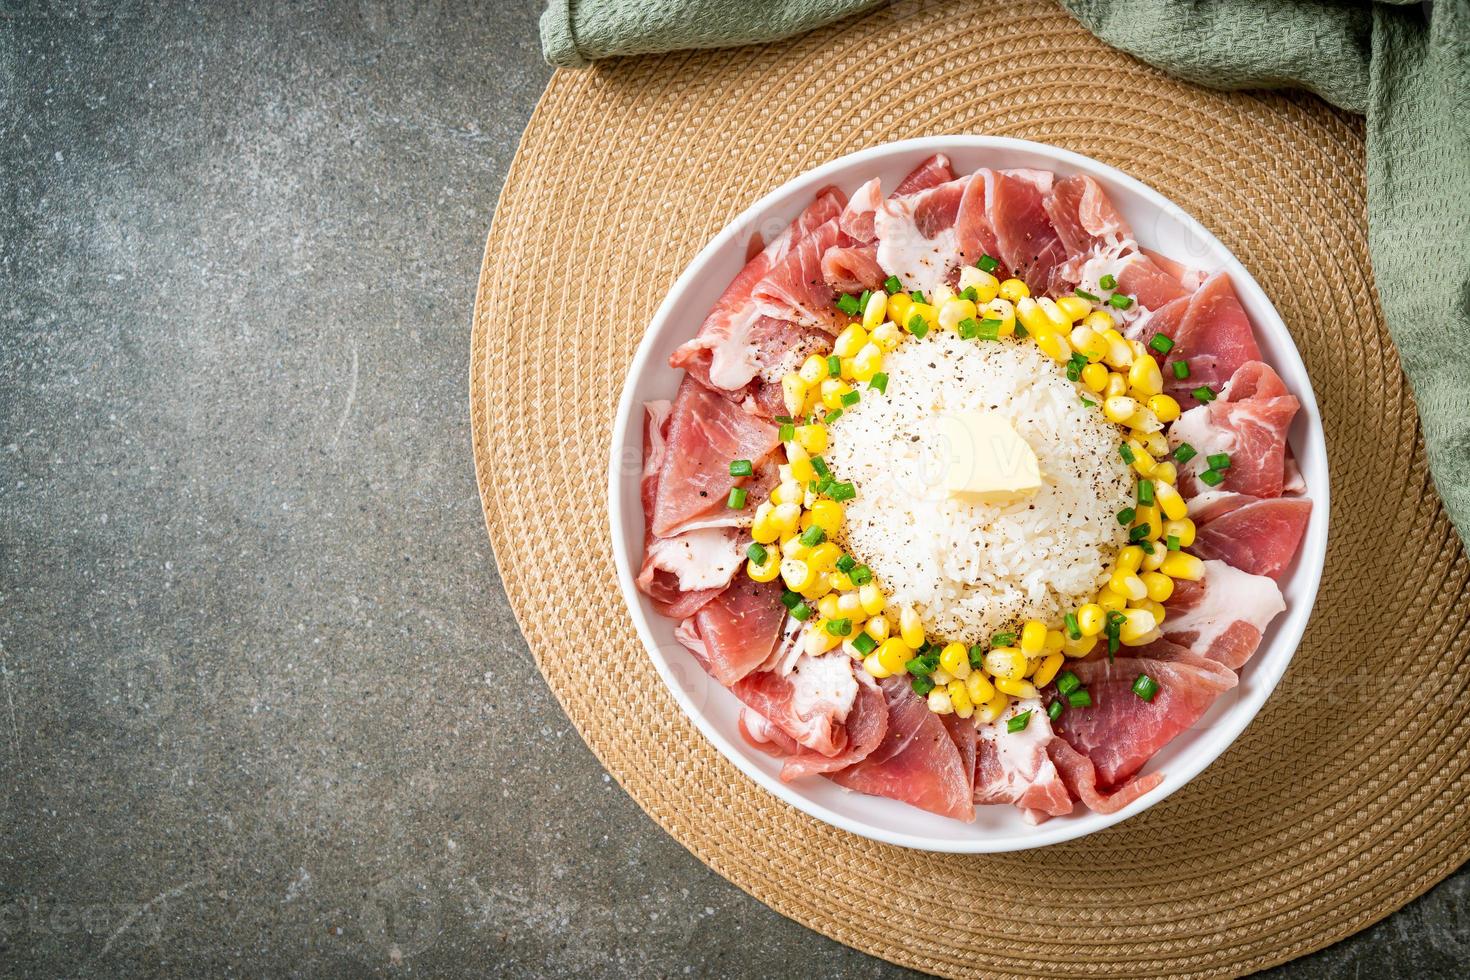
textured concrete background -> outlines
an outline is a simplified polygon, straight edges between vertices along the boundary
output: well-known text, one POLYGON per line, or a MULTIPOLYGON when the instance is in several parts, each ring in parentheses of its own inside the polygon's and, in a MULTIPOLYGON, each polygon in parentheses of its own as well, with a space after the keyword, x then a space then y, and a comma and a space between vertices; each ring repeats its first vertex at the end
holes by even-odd
MULTIPOLYGON (((710 872, 650 822, 604 774, 553 701, 532 665, 496 579, 472 480, 466 404, 468 321, 484 235, 518 136, 549 73, 537 56, 534 0, 504 6, 445 0, 170 5, 139 0, 3 1, 0 12, 0 646, 0 972, 7 976, 266 975, 895 975, 901 972, 783 920, 710 872)), ((1282 977, 1450 975, 1470 959, 1470 877, 1465 872, 1354 940, 1279 970, 1282 977)))

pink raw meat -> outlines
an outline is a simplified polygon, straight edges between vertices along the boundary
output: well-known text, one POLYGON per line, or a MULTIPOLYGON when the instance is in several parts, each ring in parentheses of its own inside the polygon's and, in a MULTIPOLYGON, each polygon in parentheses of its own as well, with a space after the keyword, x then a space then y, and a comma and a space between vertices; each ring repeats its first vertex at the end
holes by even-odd
MULTIPOLYGON (((802 670, 821 670, 812 657, 802 656, 790 674, 768 671, 750 674, 736 681, 730 689, 744 704, 769 721, 798 744, 828 758, 835 758, 847 748, 849 734, 843 724, 857 703, 857 698, 843 702, 830 697, 820 697, 813 701, 799 696, 802 670)), ((851 659, 839 651, 825 654, 823 658, 840 658, 847 670, 852 670, 851 659)), ((855 683, 860 693, 862 684, 855 683)))
POLYGON ((1056 180, 1044 200, 1045 210, 1070 257, 1076 257, 1112 240, 1132 240, 1132 232, 1100 185, 1091 176, 1076 175, 1056 180))
POLYGON ((1193 294, 1176 330, 1170 335, 1176 346, 1167 356, 1170 361, 1183 360, 1189 365, 1190 373, 1187 379, 1176 379, 1170 371, 1165 374, 1167 392, 1184 404, 1194 404, 1189 392, 1204 384, 1218 390, 1244 363, 1261 360, 1261 355, 1248 318, 1226 273, 1220 272, 1212 276, 1193 294))
POLYGON ((1033 170, 982 171, 986 182, 985 195, 989 219, 1000 253, 997 257, 1011 274, 1025 281, 1033 293, 1040 295, 1055 288, 1052 279, 1053 270, 1067 258, 1066 250, 1046 211, 1045 198, 1051 189, 1053 175, 1049 172, 1033 170))
POLYGON ((1260 498, 1237 493, 1213 493, 1204 507, 1191 507, 1191 516, 1197 526, 1196 539, 1190 550, 1202 558, 1218 558, 1250 574, 1279 578, 1295 556, 1309 519, 1312 505, 1310 500, 1298 497, 1260 498))
POLYGON ((1186 411, 1170 428, 1167 435, 1173 448, 1187 442, 1197 453, 1179 469, 1178 488, 1185 497, 1192 497, 1204 490, 1230 491, 1257 497, 1281 497, 1285 483, 1286 433, 1300 404, 1271 367, 1256 360, 1241 365, 1215 400, 1186 411), (1224 453, 1229 456, 1229 467, 1222 471, 1223 480, 1212 488, 1198 480, 1199 474, 1209 467, 1208 457, 1224 453))
POLYGON ((1038 822, 1048 816, 1060 816, 1072 812, 1074 802, 1046 750, 1055 737, 1046 714, 1038 708, 1031 711, 1025 730, 1010 733, 1006 721, 993 722, 986 736, 979 739, 973 800, 978 804, 1012 803, 1023 810, 1028 820, 1038 822))
POLYGON ((865 290, 879 290, 887 277, 878 262, 876 246, 869 244, 847 246, 834 246, 828 249, 822 259, 822 272, 827 283, 837 292, 848 293, 859 293, 865 290))
POLYGON ((1198 582, 1176 580, 1173 593, 1165 604, 1167 615, 1162 627, 1162 646, 1150 645, 1139 650, 1139 656, 1167 658, 1165 654, 1182 647, 1198 656, 1214 660, 1233 670, 1239 671, 1255 652, 1268 625, 1286 607, 1281 592, 1272 579, 1242 571, 1217 560, 1205 561, 1205 576, 1198 582))
POLYGON ((1101 814, 1115 813, 1158 786, 1164 779, 1164 773, 1155 773, 1131 779, 1110 792, 1098 790, 1096 770, 1090 759, 1073 748, 1063 738, 1054 738, 1048 745, 1048 755, 1056 767, 1070 795, 1081 802, 1094 812, 1101 814))
POLYGON ((832 246, 849 244, 851 240, 842 231, 836 217, 815 229, 803 239, 755 285, 751 295, 761 313, 773 318, 825 328, 835 334, 848 320, 835 307, 836 292, 824 277, 822 259, 832 246))
POLYGON ((785 783, 809 775, 833 772, 856 763, 867 757, 881 742, 887 729, 887 707, 882 691, 866 672, 855 671, 859 684, 858 694, 843 724, 846 735, 845 747, 836 756, 827 756, 801 745, 770 721, 750 707, 742 708, 739 722, 741 733, 751 745, 784 761, 781 778, 785 783))
POLYGON ((711 676, 727 687, 751 673, 769 657, 781 635, 786 613, 781 601, 782 590, 779 581, 756 583, 740 575, 729 587, 699 607, 692 617, 682 622, 676 636, 691 652, 711 676))

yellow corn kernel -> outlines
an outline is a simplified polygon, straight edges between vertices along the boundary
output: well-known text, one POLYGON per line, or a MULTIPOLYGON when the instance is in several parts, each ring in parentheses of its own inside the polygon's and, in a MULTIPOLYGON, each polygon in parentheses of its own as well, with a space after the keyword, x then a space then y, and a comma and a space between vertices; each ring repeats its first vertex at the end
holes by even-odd
POLYGON ((1140 579, 1144 582, 1148 599, 1161 603, 1168 601, 1174 590, 1173 580, 1163 573, 1156 571, 1149 571, 1140 575, 1140 579))
POLYGON ((1081 378, 1086 387, 1095 393, 1101 393, 1107 385, 1109 373, 1102 364, 1090 363, 1081 370, 1081 378))
POLYGON ((1030 333, 1054 332, 1065 326, 1061 314, 1050 300, 1037 301, 1028 296, 1015 301, 1016 318, 1030 333), (1055 320, 1046 309, 1042 306, 1042 302, 1050 303, 1050 309, 1056 313, 1055 320))
POLYGON ((1130 600, 1135 600, 1145 598, 1147 594, 1146 588, 1138 575, 1131 571, 1120 568, 1111 576, 1108 588, 1130 600))
POLYGON ((879 653, 875 651, 867 656, 863 662, 864 669, 871 676, 875 678, 880 679, 892 676, 893 672, 886 669, 882 664, 879 653))
POLYGON ((1029 288, 1023 280, 1011 278, 1000 283, 998 287, 998 296, 1006 301, 1014 303, 1031 295, 1029 288))
POLYGON ((792 533, 782 535, 780 549, 783 558, 794 558, 803 560, 810 554, 811 548, 800 541, 799 535, 792 533))
POLYGON ((1105 398, 1125 395, 1127 390, 1125 377, 1117 372, 1109 372, 1103 389, 1101 393, 1105 398))
POLYGON ((824 356, 814 354, 807 357, 797 372, 799 376, 808 386, 817 385, 820 381, 829 376, 829 365, 824 356))
POLYGON ((1148 530, 1146 540, 1155 540, 1159 537, 1162 527, 1158 510, 1153 505, 1138 505, 1135 509, 1134 526, 1147 526, 1148 530))
POLYGON ((816 577, 810 566, 804 561, 799 558, 783 558, 780 564, 780 574, 788 589, 799 592, 811 585, 816 577))
POLYGON ((825 451, 828 444, 828 435, 825 425, 819 423, 795 426, 795 441, 810 454, 815 455, 825 451))
POLYGON ((937 685, 946 686, 953 678, 945 671, 941 668, 936 668, 930 676, 930 680, 937 685))
POLYGON ((1168 454, 1170 448, 1166 438, 1161 432, 1155 431, 1137 437, 1141 445, 1154 457, 1161 457, 1168 454))
POLYGON ((816 479, 816 473, 810 462, 810 455, 797 442, 786 443, 786 451, 792 476, 799 484, 806 484, 816 479))
POLYGON ((1184 548, 1192 546, 1195 540, 1196 528, 1192 520, 1186 517, 1181 519, 1171 519, 1165 522, 1163 530, 1164 538, 1176 537, 1180 546, 1184 548))
POLYGON ((775 579, 779 573, 780 557, 775 551, 768 551, 766 561, 758 564, 753 558, 747 561, 747 575, 754 581, 764 583, 775 579))
POLYGON ((1177 483, 1177 468, 1175 464, 1171 462, 1160 462, 1155 465, 1152 478, 1157 482, 1164 482, 1172 485, 1177 483))
POLYGON ((995 690, 991 681, 980 670, 972 670, 965 679, 965 687, 972 703, 976 705, 981 705, 992 699, 995 695, 995 690))
POLYGON ((1009 697, 1005 693, 997 692, 991 700, 985 704, 976 706, 974 717, 977 723, 984 725, 995 721, 1006 711, 1010 703, 1009 697))
POLYGON ((872 615, 864 626, 864 631, 875 640, 881 643, 889 638, 891 626, 886 616, 880 615, 872 615))
POLYGON ((1141 566, 1145 554, 1142 548, 1136 544, 1132 544, 1121 549, 1117 559, 1117 568, 1136 572, 1141 566))
POLYGON ((958 325, 962 320, 974 318, 977 311, 975 304, 967 299, 955 298, 943 304, 939 312, 939 324, 943 329, 954 331, 958 330, 958 325))
POLYGON ((820 527, 829 538, 835 536, 841 528, 845 515, 843 503, 823 498, 816 501, 809 510, 812 523, 820 527))
POLYGON ((1040 330, 1032 332, 1038 347, 1051 358, 1061 363, 1065 363, 1070 360, 1072 353, 1069 342, 1061 333, 1050 330, 1040 330))
POLYGON ((1037 688, 1032 682, 1021 679, 999 678, 993 683, 998 691, 1022 699, 1039 697, 1039 693, 1037 688))
POLYGON ((782 534, 793 532, 798 528, 802 512, 799 504, 783 503, 775 506, 771 519, 782 534))
POLYGON ((787 412, 793 416, 802 412, 808 395, 808 385, 799 374, 793 372, 785 375, 782 379, 782 386, 783 402, 787 412))
POLYGON ((899 622, 901 639, 915 651, 924 645, 925 634, 921 619, 917 611, 912 606, 906 605, 901 609, 899 622))
POLYGON ((849 575, 839 570, 834 570, 827 573, 828 580, 832 589, 838 591, 851 591, 856 588, 849 575))
POLYGON ((1076 615, 1080 631, 1086 636, 1095 636, 1101 632, 1105 623, 1105 610, 1096 603, 1087 603, 1079 607, 1076 615))
POLYGON ((814 602, 833 591, 833 587, 830 581, 830 576, 823 574, 813 574, 811 583, 807 588, 800 591, 801 595, 810 602, 814 602))
POLYGON ((935 687, 927 697, 927 707, 933 713, 942 715, 954 713, 954 708, 948 692, 947 687, 935 687))
POLYGON ((1104 310, 1096 310, 1084 317, 1083 324, 1100 334, 1115 327, 1115 322, 1111 314, 1104 310))
POLYGON ((926 303, 913 303, 909 309, 908 318, 902 325, 907 329, 914 316, 919 316, 931 329, 938 326, 937 311, 933 305, 926 303))
POLYGON ((870 342, 862 347, 852 360, 852 376, 854 380, 865 383, 871 381, 876 374, 881 370, 883 358, 883 351, 877 344, 870 342))
POLYGON ((1150 477, 1156 464, 1154 458, 1138 438, 1129 438, 1125 440, 1133 456, 1132 467, 1141 476, 1150 477))
POLYGON ((1172 578, 1193 581, 1200 581, 1204 575, 1204 564, 1198 557, 1182 552, 1171 552, 1166 557, 1160 567, 1160 571, 1172 578))
POLYGON ((1048 630, 1043 648, 1043 655, 1049 655, 1061 650, 1065 637, 1061 630, 1048 630))
POLYGON ((752 537, 756 542, 764 545, 775 542, 780 536, 781 532, 773 520, 775 505, 767 501, 758 505, 754 514, 751 530, 752 537))
POLYGON ((1126 422, 1138 410, 1138 404, 1135 399, 1126 395, 1107 397, 1103 404, 1103 413, 1110 421, 1121 424, 1126 422))
POLYGON ((947 302, 955 297, 955 292, 947 284, 941 283, 933 288, 927 295, 927 300, 937 311, 947 302))
POLYGON ((1180 493, 1171 483, 1157 479, 1158 474, 1156 469, 1155 474, 1154 495, 1159 508, 1168 520, 1177 520, 1185 518, 1188 512, 1187 502, 1183 499, 1180 493))
POLYGON ((1086 326, 1078 326, 1073 328, 1069 336, 1073 347, 1091 362, 1095 363, 1100 361, 1107 352, 1108 344, 1097 332, 1086 326))
POLYGON ((958 283, 961 292, 969 288, 974 288, 978 297, 977 302, 982 305, 996 298, 999 292, 1000 282, 995 276, 972 265, 967 265, 962 268, 958 283))
POLYGON ((940 664, 952 677, 963 680, 970 675, 970 667, 968 657, 968 648, 962 643, 950 643, 943 648, 940 655, 940 664))
POLYGON ((1146 553, 1141 566, 1142 571, 1157 571, 1168 553, 1161 543, 1156 544, 1151 553, 1146 553))
POLYGON ((836 562, 842 557, 842 549, 831 541, 825 541, 813 547, 808 555, 804 560, 810 566, 814 573, 824 575, 835 569, 836 562))
POLYGON ((898 673, 902 672, 907 661, 913 657, 914 650, 897 637, 891 637, 882 642, 876 652, 880 658, 880 662, 892 673, 898 673))
POLYGON ((1001 325, 997 328, 998 336, 1009 336, 1014 333, 1016 318, 1014 305, 1006 300, 998 298, 986 304, 981 311, 983 318, 996 320, 1001 325))
POLYGON ((1074 323, 1086 317, 1092 310, 1092 304, 1078 296, 1061 296, 1054 301, 1056 305, 1070 323, 1074 323))
POLYGON ((902 333, 895 323, 885 322, 872 331, 869 338, 870 342, 884 352, 893 351, 902 340, 902 333))
POLYGON ((1148 407, 1160 421, 1166 424, 1175 421, 1181 413, 1181 408, 1177 400, 1166 394, 1159 393, 1151 396, 1146 403, 1148 407))
POLYGON ((809 655, 816 656, 835 648, 842 642, 842 638, 834 635, 827 630, 827 620, 817 620, 810 629, 806 631, 803 637, 803 649, 809 655))
POLYGON ((804 491, 800 484, 793 480, 784 480, 771 492, 770 501, 774 504, 792 503, 799 504, 804 500, 804 491))
POLYGON ((1119 628, 1119 638, 1121 642, 1130 645, 1140 645, 1156 631, 1157 625, 1152 611, 1148 609, 1131 608, 1123 611, 1124 621, 1119 628))
POLYGON ((837 594, 829 594, 818 600, 817 609, 820 617, 824 619, 834 619, 839 618, 838 602, 839 598, 837 594))
POLYGON ((1083 657, 1090 653, 1098 641, 1098 637, 1094 635, 1084 635, 1076 641, 1067 636, 1062 651, 1065 657, 1083 657))
POLYGON ((833 344, 832 352, 840 358, 850 358, 868 341, 868 332, 863 325, 852 323, 839 333, 833 344))
POLYGON ((864 613, 870 616, 875 616, 882 611, 886 602, 886 598, 877 584, 870 581, 862 585, 859 590, 859 596, 864 613))
POLYGON ((1096 598, 1096 603, 1106 612, 1120 611, 1126 607, 1128 600, 1127 596, 1120 594, 1108 586, 1101 590, 1096 598))
POLYGON ((960 718, 969 718, 973 713, 974 707, 963 681, 953 680, 947 686, 947 692, 955 712, 960 718))
POLYGON ((1029 657, 1035 656, 1043 650, 1047 631, 1045 624, 1035 619, 1024 622, 1020 635, 1020 650, 1029 657))
POLYGON ((1111 367, 1120 370, 1125 370, 1132 365, 1134 357, 1132 348, 1125 337, 1114 328, 1109 328, 1101 332, 1110 347, 1104 359, 1111 367))
POLYGON ((879 291, 870 296, 863 313, 863 321, 862 325, 867 331, 871 331, 884 321, 888 306, 886 293, 879 291))
POLYGON ((1048 685, 1054 679, 1064 663, 1064 656, 1059 647, 1058 651, 1045 657, 1032 676, 1032 683, 1038 688, 1042 688, 1048 685))
POLYGON ((1156 360, 1149 353, 1135 358, 1129 369, 1128 379, 1130 387, 1147 397, 1159 395, 1163 390, 1164 383, 1162 373, 1156 360))
POLYGON ((1024 677, 1028 666, 1027 658, 1020 649, 1013 647, 995 647, 986 653, 983 659, 983 665, 986 671, 996 678, 1020 679, 1024 677))
POLYGON ((900 292, 887 297, 887 310, 889 318, 892 322, 900 326, 906 326, 909 316, 909 312, 913 304, 912 298, 906 292, 900 292))
POLYGON ((841 398, 852 390, 850 385, 838 378, 828 378, 820 383, 819 389, 822 403, 827 409, 834 409, 843 408, 841 398))
POLYGON ((1155 625, 1162 625, 1167 615, 1167 610, 1163 603, 1152 599, 1147 598, 1131 604, 1133 609, 1147 610, 1152 615, 1155 625))
POLYGON ((860 599, 855 591, 848 591, 839 595, 837 607, 840 618, 847 618, 854 621, 854 623, 860 624, 864 617, 860 599))

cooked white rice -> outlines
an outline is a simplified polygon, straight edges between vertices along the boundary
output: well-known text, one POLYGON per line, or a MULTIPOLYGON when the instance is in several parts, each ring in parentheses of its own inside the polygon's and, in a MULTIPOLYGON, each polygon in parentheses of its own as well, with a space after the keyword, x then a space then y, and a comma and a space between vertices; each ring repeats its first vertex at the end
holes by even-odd
POLYGON ((1085 406, 1059 366, 1028 341, 971 342, 937 330, 922 340, 910 338, 883 359, 888 381, 886 396, 870 392, 832 424, 827 459, 837 477, 854 482, 858 496, 846 505, 845 545, 858 560, 869 565, 895 605, 914 604, 931 635, 976 644, 1031 617, 1053 624, 1096 592, 1127 535, 1115 514, 1132 503, 1132 482, 1117 450, 1121 434, 1093 407, 1085 406), (1043 485, 1035 495, 1010 505, 975 504, 950 498, 944 487, 945 452, 937 421, 943 414, 971 409, 1002 413, 1037 454, 1043 485))

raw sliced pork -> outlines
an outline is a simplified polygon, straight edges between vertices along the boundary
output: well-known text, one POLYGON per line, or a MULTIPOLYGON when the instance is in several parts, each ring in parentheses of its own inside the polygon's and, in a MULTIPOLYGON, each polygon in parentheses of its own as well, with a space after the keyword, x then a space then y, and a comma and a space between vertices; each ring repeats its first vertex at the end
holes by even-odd
POLYGON ((881 742, 887 729, 887 709, 883 694, 871 677, 854 668, 859 687, 851 708, 843 721, 845 745, 837 754, 829 756, 803 746, 774 723, 750 707, 742 708, 739 724, 742 735, 753 746, 784 761, 780 777, 785 783, 807 776, 832 772, 854 764, 867 757, 881 742))
POLYGON ((826 329, 835 334, 848 321, 835 307, 836 292, 824 275, 823 258, 829 249, 852 241, 841 231, 839 218, 835 217, 816 228, 802 240, 755 285, 751 295, 759 311, 765 316, 826 329))
POLYGON ((1239 366, 1215 400, 1184 412, 1167 432, 1171 448, 1187 442, 1197 453, 1179 468, 1179 492, 1189 498, 1209 487, 1197 480, 1198 474, 1209 467, 1208 456, 1225 452, 1231 461, 1216 489, 1261 497, 1281 497, 1285 483, 1286 432, 1300 404, 1272 368, 1260 361, 1249 361, 1239 366))
POLYGON ((1301 497, 1262 498, 1237 493, 1208 490, 1193 497, 1189 502, 1190 516, 1197 526, 1196 538, 1190 550, 1203 559, 1220 559, 1245 572, 1279 579, 1295 557, 1310 517, 1312 501, 1301 497))
MULTIPOLYGON (((1255 652, 1269 623, 1286 608, 1283 597, 1275 582, 1269 577, 1247 573, 1218 560, 1206 560, 1204 577, 1198 582, 1177 579, 1173 595, 1164 603, 1167 614, 1161 629, 1164 643, 1188 649, 1191 653, 1216 661, 1237 672, 1255 652)), ((1144 647, 1139 655, 1152 657, 1149 647, 1144 647)))
POLYGON ((788 675, 768 671, 748 675, 733 684, 730 690, 746 705, 778 728, 796 743, 825 757, 835 757, 847 747, 849 734, 844 725, 858 698, 860 683, 854 672, 852 659, 839 651, 815 657, 802 655, 788 675))
POLYGON ((781 602, 782 591, 779 582, 757 583, 743 577, 704 603, 676 629, 676 637, 695 657, 709 674, 727 687, 755 671, 771 654, 782 634, 787 612, 781 602))
POLYGON ((1037 823, 1049 816, 1061 816, 1072 812, 1074 803, 1057 768, 1048 754, 1048 748, 1055 737, 1049 720, 1039 699, 1019 701, 1003 716, 980 730, 975 762, 974 802, 978 804, 1012 803, 1023 810, 1023 815, 1029 822, 1037 823), (1030 712, 1025 730, 1013 733, 1008 730, 1008 719, 1025 711, 1030 712))

